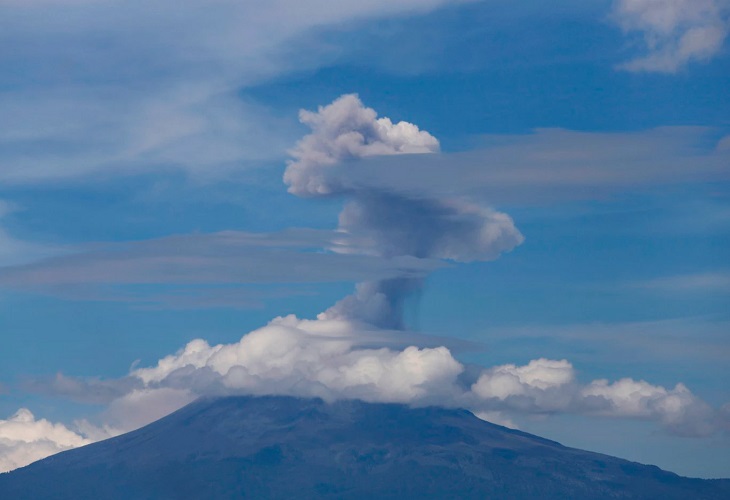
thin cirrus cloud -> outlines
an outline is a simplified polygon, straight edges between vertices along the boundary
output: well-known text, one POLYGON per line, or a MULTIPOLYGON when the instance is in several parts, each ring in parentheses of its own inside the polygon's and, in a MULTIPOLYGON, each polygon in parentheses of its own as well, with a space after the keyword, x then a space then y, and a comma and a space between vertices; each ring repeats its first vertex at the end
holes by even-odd
POLYGON ((657 278, 650 280, 634 283, 630 286, 637 288, 658 292, 671 293, 707 293, 730 292, 730 272, 724 271, 709 272, 679 275, 657 278))
MULTIPOLYGON (((96 1, 38 1, 1 3, 0 42, 14 49, 0 54, 0 113, 5 118, 0 125, 0 184, 35 184, 176 169, 195 177, 217 178, 281 157, 299 130, 294 122, 243 96, 241 90, 291 72, 324 66, 338 59, 338 48, 315 40, 317 29, 391 16, 425 13, 453 3, 440 0, 410 0, 396 3, 379 0, 338 2, 337 8, 325 1, 217 2, 215 10, 200 0, 183 3, 160 0, 148 2, 96 1)), ((692 61, 708 59, 719 51, 727 32, 727 12, 721 0, 622 0, 615 2, 613 18, 628 34, 639 34, 648 53, 624 65, 625 69, 673 72, 692 61)))
POLYGON ((70 299, 157 303, 162 306, 224 306, 256 301, 269 295, 283 292, 241 290, 234 286, 249 285, 361 281, 372 278, 405 278, 422 277, 445 264, 433 259, 421 259, 405 255, 388 258, 345 251, 351 244, 363 249, 364 242, 337 231, 293 229, 274 233, 250 233, 235 231, 183 235, 129 242, 88 245, 65 254, 22 265, 0 268, 0 287, 54 295, 70 299), (168 287, 151 291, 134 286, 158 286, 168 287))
POLYGON ((395 123, 363 105, 356 95, 345 95, 315 112, 301 112, 302 121, 313 129, 294 148, 284 178, 292 193, 306 197, 340 197, 346 202, 336 232, 296 229, 270 234, 255 234, 231 231, 212 234, 193 234, 142 241, 91 246, 72 254, 0 270, 0 286, 57 294, 68 297, 127 300, 129 295, 89 292, 89 287, 129 285, 214 285, 362 281, 355 294, 347 297, 324 313, 333 317, 354 317, 388 328, 403 328, 402 309, 405 298, 420 288, 423 278, 446 261, 463 262, 492 260, 520 245, 524 238, 508 215, 457 196, 433 196, 426 192, 412 197, 387 188, 368 186, 362 189, 350 183, 346 186, 329 182, 324 173, 339 172, 341 180, 351 169, 351 164, 370 157, 419 153, 424 157, 438 150, 438 140, 408 121, 395 123))
POLYGON ((306 41, 316 30, 332 25, 433 10, 448 3, 441 0, 410 0, 394 3, 380 0, 329 2, 317 0, 256 2, 220 1, 212 9, 207 2, 137 1, 59 1, 3 2, 0 6, 0 43, 14 49, 0 54, 0 113, 4 118, 0 126, 0 184, 33 184, 178 168, 194 176, 218 176, 280 157, 297 132, 293 121, 278 118, 269 110, 241 98, 240 90, 282 74, 326 64, 332 57, 332 48, 306 41))
POLYGON ((435 154, 372 157, 351 165, 347 172, 326 171, 331 183, 339 183, 345 189, 352 187, 386 189, 414 195, 429 193, 434 196, 456 195, 489 200, 493 203, 549 203, 557 201, 601 199, 607 195, 657 186, 730 180, 730 148, 726 147, 727 137, 719 137, 716 130, 700 127, 662 127, 638 132, 584 132, 559 129, 537 129, 532 134, 483 136, 481 146, 469 151, 435 154))
POLYGON ((626 34, 637 34, 642 40, 644 54, 619 66, 622 70, 669 73, 675 73, 690 63, 707 61, 719 53, 730 29, 730 10, 726 0, 615 0, 612 17, 626 34))

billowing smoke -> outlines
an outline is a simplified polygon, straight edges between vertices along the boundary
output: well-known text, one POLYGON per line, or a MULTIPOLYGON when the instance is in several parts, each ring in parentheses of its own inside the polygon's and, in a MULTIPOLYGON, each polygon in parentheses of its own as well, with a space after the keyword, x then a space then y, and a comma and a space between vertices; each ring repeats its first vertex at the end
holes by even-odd
MULTIPOLYGON (((343 196, 348 200, 339 218, 339 231, 360 237, 369 244, 364 249, 351 248, 347 251, 362 251, 386 257, 411 256, 421 258, 435 258, 463 262, 492 259, 522 243, 523 238, 508 215, 459 199, 431 198, 359 185, 347 174, 358 160, 371 156, 436 153, 439 149, 438 139, 414 125, 403 121, 394 124, 389 118, 379 118, 373 109, 365 107, 355 94, 341 97, 316 112, 300 111, 300 120, 312 129, 290 153, 292 158, 283 177, 291 193, 306 197, 324 197, 343 196)), ((322 318, 352 318, 387 328, 403 328, 403 307, 406 297, 421 288, 423 280, 399 278, 360 284, 355 294, 348 296, 323 314, 322 318)))
POLYGON ((426 131, 422 131, 415 125, 402 121, 396 124, 386 117, 378 119, 375 110, 364 107, 357 94, 342 95, 328 106, 320 107, 316 113, 304 110, 300 111, 300 121, 312 129, 312 133, 301 139, 290 153, 293 159, 289 163, 283 178, 290 192, 299 196, 321 196, 340 193, 348 189, 333 170, 339 169, 342 162, 372 156, 430 153, 439 152, 439 141, 426 131))

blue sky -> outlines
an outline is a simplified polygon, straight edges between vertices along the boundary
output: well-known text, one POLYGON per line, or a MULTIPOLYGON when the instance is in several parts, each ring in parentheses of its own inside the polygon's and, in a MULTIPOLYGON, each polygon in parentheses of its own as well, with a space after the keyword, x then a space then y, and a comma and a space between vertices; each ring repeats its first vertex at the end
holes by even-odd
POLYGON ((0 429, 21 429, 0 446, 0 468, 16 468, 22 455, 36 457, 130 429, 211 391, 288 393, 467 406, 489 418, 575 446, 657 465, 684 475, 730 477, 729 405, 730 177, 730 58, 727 47, 728 5, 723 0, 679 1, 448 2, 412 0, 391 7, 387 2, 238 2, 202 3, 33 0, 0 6, 0 184, 0 429), (246 336, 233 364, 219 364, 214 352, 202 349, 198 362, 175 353, 195 338, 235 347, 246 333, 264 326, 261 337, 279 335, 274 317, 297 315, 292 351, 274 353, 246 336), (340 359, 318 337, 335 333, 354 339, 340 359), (364 358, 380 364, 379 381, 357 379, 364 358), (353 375, 352 386, 328 385, 325 368, 353 375), (44 428, 43 418, 63 426, 35 442, 22 433, 44 428), (19 426, 12 416, 20 407, 31 409, 36 419, 19 426), (318 382, 300 393, 292 379, 311 376, 318 382), (241 371, 259 376, 256 383, 232 376, 241 371), (353 133, 364 133, 365 143, 351 142, 353 133), (302 176, 281 181, 286 169, 302 176))

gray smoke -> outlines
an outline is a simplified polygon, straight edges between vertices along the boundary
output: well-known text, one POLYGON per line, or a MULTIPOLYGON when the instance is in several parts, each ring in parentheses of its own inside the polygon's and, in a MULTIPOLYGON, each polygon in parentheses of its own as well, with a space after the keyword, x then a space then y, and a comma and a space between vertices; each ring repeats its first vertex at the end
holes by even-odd
MULTIPOLYGON (((379 118, 373 109, 364 107, 357 95, 351 94, 341 97, 316 112, 302 111, 299 119, 313 131, 301 139, 292 151, 284 177, 291 193, 305 197, 346 197, 348 201, 339 217, 339 230, 356 237, 364 245, 341 250, 356 253, 370 253, 389 258, 408 256, 420 258, 435 258, 461 262, 492 260, 520 244, 524 239, 508 215, 464 200, 408 194, 394 189, 366 187, 355 182, 348 176, 353 162, 372 156, 412 154, 436 154, 439 149, 438 139, 414 125, 403 121, 394 124, 389 118, 379 118)), ((402 328, 405 299, 423 287, 423 278, 398 278, 358 284, 354 294, 344 298, 322 314, 322 318, 346 318, 364 321, 383 328, 402 328)))

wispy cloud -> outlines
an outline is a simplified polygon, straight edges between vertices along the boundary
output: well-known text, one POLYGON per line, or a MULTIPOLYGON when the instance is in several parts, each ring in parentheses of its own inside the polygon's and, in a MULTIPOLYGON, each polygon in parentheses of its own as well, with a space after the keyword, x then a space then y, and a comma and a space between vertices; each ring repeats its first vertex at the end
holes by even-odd
POLYGON ((279 0, 267 2, 218 1, 213 9, 207 2, 196 0, 182 3, 163 0, 145 2, 61 0, 1 3, 0 43, 14 50, 0 53, 0 146, 0 184, 24 184, 172 169, 182 170, 194 176, 221 177, 233 170, 251 167, 261 161, 283 157, 285 148, 297 135, 296 122, 280 118, 242 96, 240 90, 281 74, 323 64, 332 58, 331 48, 300 42, 313 32, 327 26, 399 14, 428 11, 448 3, 441 0, 409 0, 395 3, 379 0, 331 2, 279 0))
POLYGON ((716 131, 700 127, 662 127, 645 131, 613 133, 575 131, 559 129, 539 129, 531 134, 482 136, 482 146, 467 152, 372 157, 348 165, 347 171, 327 170, 322 174, 331 178, 327 181, 344 189, 373 187, 415 195, 428 192, 431 196, 457 195, 489 200, 493 203, 538 203, 557 200, 602 199, 612 194, 654 186, 730 180, 730 149, 721 146, 716 139, 716 131))
POLYGON ((709 60, 720 51, 730 28, 729 22, 729 4, 724 0, 615 0, 612 19, 628 34, 637 34, 642 37, 645 54, 619 66, 622 70, 639 71, 674 73, 692 62, 709 60))
POLYGON ((421 259, 406 255, 387 257, 363 254, 358 251, 347 251, 350 246, 359 250, 367 247, 367 242, 339 231, 293 229, 274 233, 252 233, 229 231, 219 233, 182 235, 130 242, 87 245, 68 254, 18 266, 11 266, 0 269, 0 287, 55 295, 71 299, 135 302, 163 307, 178 307, 183 304, 205 307, 217 307, 234 302, 239 305, 286 293, 282 289, 270 290, 240 289, 233 285, 341 282, 361 281, 376 278, 421 278, 444 263, 431 259, 421 259), (160 284, 162 288, 149 288, 160 284))
POLYGON ((709 272, 679 275, 657 278, 632 284, 633 287, 657 291, 657 292, 680 293, 684 292, 695 293, 707 293, 726 292, 730 291, 730 272, 724 271, 717 272, 709 272))
POLYGON ((665 363, 671 371, 680 360, 688 366, 704 363, 722 363, 730 354, 730 348, 727 344, 727 332, 730 328, 727 320, 703 317, 689 317, 654 321, 620 322, 597 322, 561 325, 547 325, 492 328, 489 332, 474 339, 487 342, 490 348, 505 354, 519 355, 524 352, 526 342, 542 350, 551 345, 561 352, 567 349, 579 351, 581 363, 638 365, 648 361, 665 363))
POLYGON ((92 377, 82 378, 67 376, 60 372, 52 377, 28 377, 23 379, 20 384, 21 388, 30 392, 64 398, 74 401, 89 404, 108 404, 142 386, 139 381, 129 377, 107 380, 92 377))

